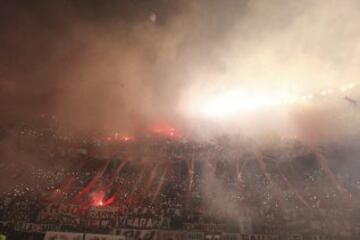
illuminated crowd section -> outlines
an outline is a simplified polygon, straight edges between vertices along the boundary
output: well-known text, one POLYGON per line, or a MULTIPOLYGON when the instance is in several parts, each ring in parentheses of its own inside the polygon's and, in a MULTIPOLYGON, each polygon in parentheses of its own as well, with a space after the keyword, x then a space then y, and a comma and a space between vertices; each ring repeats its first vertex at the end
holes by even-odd
MULTIPOLYGON (((86 234, 105 234, 104 239, 112 237, 131 240, 132 234, 137 234, 140 240, 155 240, 170 231, 180 239, 193 239, 190 235, 195 234, 195 239, 202 240, 212 237, 219 239, 226 238, 232 234, 232 239, 245 240, 259 239, 283 240, 290 236, 296 239, 312 239, 316 237, 335 237, 339 239, 355 239, 360 232, 359 221, 360 180, 357 174, 358 164, 350 157, 359 153, 355 143, 359 140, 355 137, 352 145, 334 145, 330 143, 312 146, 295 139, 286 139, 262 144, 251 138, 243 136, 222 136, 206 141, 193 140, 180 135, 179 130, 167 124, 159 124, 147 135, 140 137, 123 136, 117 133, 109 137, 95 139, 72 137, 64 133, 60 135, 52 127, 42 128, 25 125, 15 127, 4 135, 11 135, 15 140, 12 144, 18 151, 45 161, 39 164, 36 160, 30 168, 25 162, 14 164, 8 179, 16 184, 1 193, 0 205, 1 227, 0 231, 6 235, 22 237, 35 234, 40 238, 52 236, 66 236, 86 234)), ((9 172, 10 165, 3 168, 3 172, 9 172)))
POLYGON ((281 108, 281 107, 286 108, 293 107, 297 104, 308 104, 316 102, 316 101, 329 100, 336 98, 345 98, 357 85, 353 83, 349 84, 340 86, 341 87, 330 89, 326 89, 316 92, 312 92, 304 94, 298 94, 278 93, 275 89, 269 90, 267 94, 258 95, 255 93, 250 95, 248 90, 234 87, 233 89, 220 91, 218 93, 210 95, 199 93, 192 100, 188 101, 188 107, 190 113, 198 116, 224 118, 233 116, 245 112, 261 111, 262 109, 281 108))

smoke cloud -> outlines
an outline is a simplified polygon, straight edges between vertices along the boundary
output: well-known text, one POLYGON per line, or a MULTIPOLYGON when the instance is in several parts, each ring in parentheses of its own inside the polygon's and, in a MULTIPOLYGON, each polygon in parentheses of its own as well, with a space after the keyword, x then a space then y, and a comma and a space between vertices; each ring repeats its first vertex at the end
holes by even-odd
MULTIPOLYGON (((189 106, 194 106, 197 98, 217 95, 235 88, 243 91, 252 96, 304 94, 318 92, 324 89, 337 89, 344 84, 357 83, 360 33, 357 24, 360 17, 358 2, 353 0, 318 2, 304 0, 293 2, 278 0, 270 2, 261 0, 251 1, 172 1, 161 0, 157 1, 80 1, 76 3, 65 1, 56 2, 38 1, 32 4, 14 1, 3 1, 1 11, 2 18, 0 43, 1 53, 0 62, 1 74, 0 99, 4 123, 38 119, 42 114, 53 115, 68 127, 81 132, 98 130, 133 132, 151 122, 166 120, 189 129, 196 128, 199 118, 189 113, 189 106)), ((280 132, 280 128, 296 136, 306 135, 316 124, 324 126, 318 136, 329 136, 323 133, 337 126, 341 131, 345 120, 334 120, 333 114, 348 114, 348 107, 340 97, 328 101, 319 111, 307 108, 286 110, 277 115, 266 124, 259 120, 259 113, 254 117, 242 117, 242 129, 253 128, 247 122, 255 122, 258 129, 270 129, 280 132), (307 121, 315 124, 308 128, 307 121)), ((234 128, 228 121, 220 129, 234 128)))
MULTIPOLYGON (((280 108, 241 113, 229 118, 208 118, 201 116, 195 107, 202 101, 209 101, 214 97, 236 89, 249 96, 286 96, 318 93, 326 89, 338 90, 341 86, 351 83, 358 84, 360 53, 360 2, 355 0, 336 1, 238 0, 189 0, 61 1, 5 1, 0 1, 0 101, 1 115, 0 124, 6 128, 24 122, 48 121, 46 116, 54 116, 59 123, 72 131, 80 134, 98 131, 134 134, 154 122, 169 122, 198 137, 208 139, 217 134, 227 133, 256 136, 264 142, 272 142, 282 136, 304 139, 310 145, 332 140, 344 143, 351 140, 346 137, 359 132, 359 105, 344 100, 344 92, 303 105, 290 105, 280 108)), ((5 161, 0 167, 1 171, 15 173, 10 178, 4 175, 0 182, 0 189, 6 190, 19 182, 26 182, 30 178, 26 170, 31 166, 39 164, 46 169, 46 165, 32 140, 20 144, 15 134, 7 133, 0 136, 0 152, 5 161)), ((239 217, 238 212, 232 212, 237 206, 228 202, 230 190, 224 189, 223 178, 216 176, 216 161, 207 156, 199 158, 205 168, 203 192, 208 207, 234 221, 239 217)), ((239 164, 241 149, 228 157, 229 166, 239 164)), ((348 153, 348 166, 354 166, 356 154, 348 153)), ((349 96, 356 102, 359 95, 356 88, 349 96)), ((49 151, 57 145, 45 144, 49 151)), ((245 211, 250 206, 240 206, 240 211, 245 211)), ((249 175, 256 173, 249 168, 249 175)), ((255 148, 251 155, 260 150, 255 148)), ((349 170, 343 166, 340 171, 349 170)))

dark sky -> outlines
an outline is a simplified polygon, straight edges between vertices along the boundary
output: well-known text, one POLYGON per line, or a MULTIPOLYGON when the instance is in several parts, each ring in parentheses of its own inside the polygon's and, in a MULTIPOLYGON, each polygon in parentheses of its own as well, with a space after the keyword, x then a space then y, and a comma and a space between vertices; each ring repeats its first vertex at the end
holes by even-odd
POLYGON ((213 49, 214 44, 221 44, 223 37, 232 25, 232 21, 245 7, 245 1, 231 1, 221 4, 216 1, 200 1, 195 4, 191 1, 173 0, 129 0, 117 1, 113 0, 103 1, 98 0, 84 1, 47 1, 1 1, 0 16, 0 106, 2 110, 2 122, 11 122, 36 118, 42 114, 54 114, 65 123, 80 128, 95 128, 100 125, 115 127, 131 123, 152 120, 156 118, 167 118, 171 115, 177 115, 170 110, 175 108, 178 95, 194 65, 221 72, 223 66, 217 59, 217 53, 213 49), (154 13, 156 17, 155 21, 150 17, 154 13))
MULTIPOLYGON (((276 0, 229 0, 225 1, 211 0, 131 0, 117 1, 113 0, 35 1, 0 1, 0 93, 1 125, 36 119, 42 114, 55 115, 64 125, 79 130, 131 130, 155 121, 177 121, 185 115, 181 103, 187 93, 206 96, 208 89, 230 90, 240 86, 253 92, 279 93, 298 88, 307 93, 357 82, 360 32, 357 23, 360 18, 358 1, 347 0, 339 4, 336 0, 327 3, 304 0, 298 1, 276 0)), ((334 121, 332 116, 333 108, 328 108, 329 115, 317 110, 310 114, 297 113, 281 121, 275 120, 282 129, 285 122, 291 127, 303 124, 302 115, 312 123, 314 118, 319 119, 319 125, 334 121)))
POLYGON ((162 9, 164 18, 177 6, 170 6, 164 2, 144 1, 30 1, 2 1, 0 11, 1 18, 0 23, 0 45, 1 101, 6 114, 15 115, 19 113, 31 114, 45 111, 52 107, 59 89, 64 81, 63 77, 67 72, 72 70, 88 49, 87 40, 92 41, 92 39, 81 38, 81 36, 75 36, 77 31, 96 31, 116 23, 128 26, 146 20, 153 9, 162 9))

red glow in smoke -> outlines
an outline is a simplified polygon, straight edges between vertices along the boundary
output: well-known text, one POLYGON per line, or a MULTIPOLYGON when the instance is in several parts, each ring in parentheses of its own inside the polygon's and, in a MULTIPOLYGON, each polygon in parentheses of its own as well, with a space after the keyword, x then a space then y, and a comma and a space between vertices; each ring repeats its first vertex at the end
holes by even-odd
POLYGON ((94 204, 96 205, 94 206, 104 206, 104 202, 101 200, 100 200, 94 204))
POLYGON ((121 135, 117 133, 116 133, 111 136, 106 137, 106 140, 109 141, 113 141, 128 142, 133 140, 134 138, 130 136, 126 135, 121 135))
POLYGON ((105 206, 109 206, 110 205, 115 201, 116 197, 114 194, 113 196, 106 200, 104 203, 105 206))
POLYGON ((105 196, 104 192, 100 191, 99 192, 95 192, 91 194, 92 205, 95 206, 104 206, 104 194, 105 196))
POLYGON ((180 138, 181 136, 180 132, 174 127, 166 123, 159 123, 151 126, 150 125, 150 130, 151 132, 163 137, 172 138, 180 138))
POLYGON ((98 207, 102 207, 111 205, 115 200, 116 199, 115 195, 114 195, 107 199, 105 199, 105 195, 103 191, 98 191, 100 192, 94 192, 92 195, 92 201, 91 201, 93 206, 98 207))

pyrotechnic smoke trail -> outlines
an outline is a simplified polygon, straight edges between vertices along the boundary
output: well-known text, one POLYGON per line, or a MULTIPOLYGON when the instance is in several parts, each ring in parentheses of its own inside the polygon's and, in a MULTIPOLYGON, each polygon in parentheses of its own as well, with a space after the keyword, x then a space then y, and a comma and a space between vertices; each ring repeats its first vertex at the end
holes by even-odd
MULTIPOLYGON (((108 183, 107 189, 113 188, 114 183, 114 179, 118 176, 120 172, 125 166, 128 162, 129 161, 123 161, 123 163, 122 161, 111 176, 109 180, 109 185, 108 183)), ((117 186, 117 188, 116 192, 119 192, 119 188, 121 192, 123 189, 121 185, 119 186, 117 186)))
POLYGON ((144 193, 146 194, 151 186, 155 178, 157 169, 159 165, 159 163, 156 163, 156 164, 152 169, 144 185, 144 193))
POLYGON ((177 183, 180 184, 182 182, 179 178, 171 161, 172 160, 169 160, 165 161, 165 164, 169 174, 170 175, 174 178, 177 183))
POLYGON ((280 173, 282 177, 286 183, 294 192, 297 198, 308 208, 310 208, 309 204, 306 201, 300 194, 293 186, 289 181, 285 175, 283 175, 283 174, 280 170, 280 173))
POLYGON ((153 202, 157 199, 159 192, 160 192, 166 177, 167 171, 168 173, 168 168, 165 168, 163 173, 160 178, 160 180, 157 187, 155 192, 152 198, 152 202, 153 202))
POLYGON ((240 168, 239 165, 239 161, 236 161, 236 172, 237 176, 236 174, 237 185, 237 189, 240 195, 244 194, 243 193, 242 184, 241 186, 242 180, 242 172, 246 165, 247 161, 247 159, 245 159, 240 168))
POLYGON ((240 168, 239 170, 239 163, 237 160, 236 165, 237 179, 240 181, 242 174, 242 172, 245 167, 247 163, 247 159, 245 159, 240 168))
POLYGON ((116 199, 115 193, 114 195, 113 195, 104 202, 104 206, 108 206, 112 204, 116 199))
POLYGON ((257 152, 255 153, 256 159, 256 160, 259 166, 267 180, 268 180, 273 191, 273 194, 279 202, 282 208, 284 205, 284 195, 280 188, 276 185, 272 179, 271 174, 266 171, 266 165, 264 161, 263 156, 261 153, 257 152))
POLYGON ((213 165, 210 162, 206 161, 205 164, 204 168, 206 169, 205 171, 204 178, 205 182, 204 187, 205 193, 209 199, 212 199, 211 195, 213 188, 214 190, 213 184, 214 186, 215 176, 215 169, 213 165))
POLYGON ((108 167, 111 161, 112 160, 108 160, 103 167, 92 179, 87 185, 88 186, 85 186, 83 190, 79 192, 79 193, 75 198, 74 200, 77 201, 85 194, 89 192, 98 181, 103 175, 108 167))
POLYGON ((349 192, 345 189, 337 179, 335 175, 330 168, 328 164, 328 162, 326 158, 323 154, 321 154, 319 150, 315 148, 315 155, 317 160, 320 164, 321 168, 323 169, 327 176, 334 185, 340 194, 342 194, 342 196, 349 196, 349 192))
POLYGON ((310 208, 309 204, 307 202, 304 198, 293 186, 288 179, 283 173, 280 168, 278 163, 275 161, 274 161, 277 168, 281 176, 285 182, 289 187, 289 188, 293 190, 296 196, 300 201, 301 202, 307 207, 310 208))
POLYGON ((135 183, 134 185, 133 183, 133 188, 131 192, 131 194, 134 194, 136 191, 138 187, 142 181, 145 176, 145 167, 143 167, 141 171, 138 175, 137 180, 135 183))
POLYGON ((188 168, 188 184, 186 196, 187 201, 187 203, 190 197, 192 187, 193 183, 194 169, 194 160, 192 155, 192 158, 187 162, 188 168))
MULTIPOLYGON (((107 181, 107 186, 105 188, 106 192, 109 189, 113 188, 114 183, 114 179, 119 175, 119 173, 124 167, 128 162, 129 161, 124 161, 122 162, 121 162, 109 179, 109 181, 107 181)), ((104 202, 104 204, 105 206, 111 204, 115 199, 115 195, 111 195, 113 196, 104 202), (107 201, 108 203, 108 204, 106 203, 107 201), (111 199, 113 200, 108 200, 111 199)), ((117 191, 118 193, 118 189, 120 189, 120 191, 124 191, 123 190, 122 186, 118 186, 116 193, 117 191)))
POLYGON ((124 161, 120 164, 119 165, 110 178, 110 184, 112 184, 112 183, 117 176, 118 176, 120 172, 125 166, 128 162, 129 161, 124 160, 126 161, 124 161))

